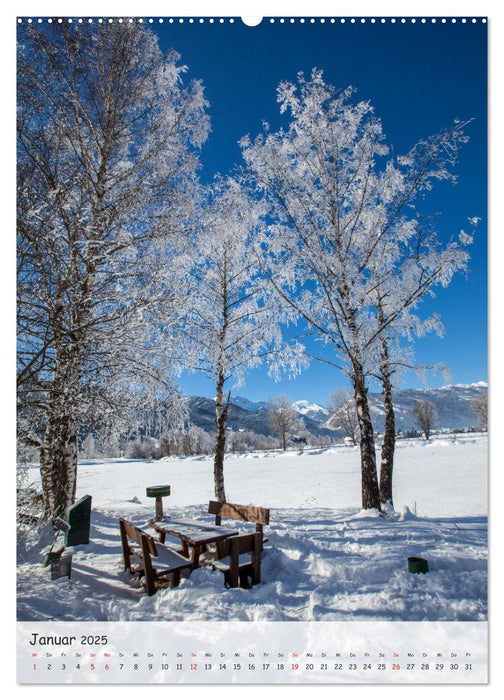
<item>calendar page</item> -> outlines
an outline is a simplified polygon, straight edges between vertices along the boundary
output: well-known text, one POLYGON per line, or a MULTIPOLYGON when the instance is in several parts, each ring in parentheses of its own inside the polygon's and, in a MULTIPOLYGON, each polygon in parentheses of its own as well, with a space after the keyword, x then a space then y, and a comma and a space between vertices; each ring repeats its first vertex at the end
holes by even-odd
POLYGON ((310 15, 310 6, 290 15, 144 15, 140 5, 135 15, 17 16, 17 546, 17 684, 486 684, 488 680, 487 564, 488 560, 487 281, 487 18, 479 16, 310 15))

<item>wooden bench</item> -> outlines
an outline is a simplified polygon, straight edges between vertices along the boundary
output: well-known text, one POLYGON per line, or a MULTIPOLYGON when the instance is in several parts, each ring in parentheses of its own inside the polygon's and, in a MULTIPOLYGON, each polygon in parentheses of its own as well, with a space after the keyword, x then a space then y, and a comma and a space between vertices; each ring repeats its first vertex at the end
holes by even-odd
POLYGON ((228 503, 215 501, 209 501, 208 513, 215 516, 215 525, 221 525, 222 517, 249 522, 256 524, 256 533, 261 534, 261 548, 263 543, 267 541, 263 536, 263 525, 268 525, 270 517, 270 510, 266 508, 228 503))
POLYGON ((139 528, 124 519, 120 518, 119 522, 122 550, 124 565, 124 570, 127 570, 131 573, 135 573, 144 574, 144 567, 141 546, 141 540, 142 534, 146 534, 139 528), (129 540, 131 540, 137 544, 139 548, 132 547, 129 540))
POLYGON ((132 573, 137 573, 144 576, 146 588, 148 595, 153 595, 158 587, 162 586, 163 582, 169 582, 172 588, 178 586, 180 582, 181 572, 185 569, 192 570, 192 561, 165 545, 157 541, 150 535, 123 518, 119 518, 119 523, 124 564, 124 568, 132 573), (131 547, 129 539, 139 545, 139 549, 131 547))
POLYGON ((248 588, 255 584, 260 583, 260 574, 262 543, 262 533, 258 532, 253 534, 234 536, 217 543, 217 559, 212 563, 212 567, 224 573, 224 586, 231 588, 239 587, 248 588), (244 557, 241 555, 250 555, 244 557))

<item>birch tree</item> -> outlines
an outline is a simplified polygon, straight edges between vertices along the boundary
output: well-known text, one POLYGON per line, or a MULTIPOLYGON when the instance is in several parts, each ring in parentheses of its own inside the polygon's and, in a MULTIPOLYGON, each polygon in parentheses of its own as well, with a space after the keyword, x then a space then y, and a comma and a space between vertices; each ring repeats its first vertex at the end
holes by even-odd
MULTIPOLYGON (((422 318, 418 312, 420 302, 426 296, 434 297, 436 289, 448 286, 456 273, 466 271, 469 258, 467 248, 472 242, 478 222, 477 218, 470 218, 471 234, 461 231, 456 241, 441 243, 431 222, 417 216, 413 221, 412 233, 398 240, 395 235, 387 236, 377 248, 367 271, 375 286, 371 290, 379 330, 376 364, 378 370, 376 376, 382 385, 385 425, 384 437, 381 450, 379 481, 381 503, 393 505, 393 473, 395 446, 395 418, 392 389, 405 369, 413 369, 422 376, 427 370, 449 372, 442 362, 420 367, 414 360, 414 341, 432 332, 442 337, 444 332, 442 320, 437 312, 422 318)), ((447 179, 455 183, 456 179, 450 171, 457 159, 458 143, 453 138, 453 130, 448 130, 415 147, 404 160, 408 165, 407 170, 394 172, 394 179, 401 184, 391 202, 382 208, 383 228, 391 222, 398 230, 407 222, 403 217, 394 225, 395 211, 401 208, 405 190, 411 192, 408 202, 409 211, 414 208, 416 198, 432 186, 431 179, 447 179)), ((389 163, 387 177, 390 181, 394 167, 389 163)))
POLYGON ((41 471, 47 517, 63 516, 75 496, 77 468, 77 427, 102 399, 111 412, 124 408, 108 398, 116 382, 133 390, 132 372, 138 367, 137 381, 147 367, 146 350, 153 351, 145 314, 152 297, 146 290, 147 271, 144 265, 152 241, 159 237, 176 236, 186 221, 184 213, 191 200, 191 187, 198 164, 197 150, 208 134, 206 103, 200 82, 184 83, 185 68, 174 51, 163 57, 154 34, 137 23, 20 25, 18 60, 18 256, 19 328, 18 383, 21 408, 28 390, 43 411, 45 426, 41 446, 41 471))
POLYGON ((236 387, 243 383, 247 371, 257 366, 281 346, 281 334, 273 315, 268 288, 252 250, 252 242, 259 226, 260 218, 257 205, 244 194, 236 180, 217 180, 212 188, 209 203, 201 219, 201 228, 185 246, 185 251, 176 262, 181 275, 180 288, 185 290, 185 300, 180 317, 181 344, 187 369, 204 373, 215 383, 216 439, 214 465, 215 498, 222 502, 226 501, 224 477, 224 459, 226 440, 226 427, 230 402, 230 382, 236 387))
MULTIPOLYGON (((248 136, 242 140, 243 155, 252 186, 269 204, 269 215, 273 223, 268 226, 257 252, 263 270, 278 295, 290 309, 290 318, 303 318, 309 332, 324 344, 325 352, 313 356, 341 370, 351 380, 359 423, 362 485, 362 508, 381 510, 373 430, 368 401, 368 377, 377 371, 380 341, 406 310, 414 306, 434 281, 453 273, 446 269, 436 275, 440 262, 434 249, 424 254, 422 273, 415 278, 414 242, 419 230, 419 219, 410 207, 418 196, 429 191, 435 181, 451 179, 449 169, 460 147, 467 139, 461 124, 457 123, 434 137, 421 141, 403 158, 390 157, 380 124, 368 102, 350 102, 354 91, 351 87, 338 92, 324 82, 322 72, 314 69, 309 79, 299 73, 297 83, 283 82, 278 89, 279 110, 290 115, 287 126, 274 133, 265 124, 264 132, 253 141, 248 136), (373 271, 385 272, 391 291, 398 263, 402 268, 401 279, 417 279, 414 284, 406 285, 390 305, 382 306, 382 316, 377 311, 380 284, 373 271), (333 348, 334 354, 328 355, 326 346, 333 348)), ((459 250, 459 244, 452 244, 448 251, 459 250)))

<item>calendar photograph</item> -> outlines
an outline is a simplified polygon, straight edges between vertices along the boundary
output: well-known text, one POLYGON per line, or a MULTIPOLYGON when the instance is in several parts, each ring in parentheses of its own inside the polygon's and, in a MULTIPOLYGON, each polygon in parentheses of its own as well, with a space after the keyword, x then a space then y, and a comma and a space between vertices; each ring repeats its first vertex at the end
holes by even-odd
POLYGON ((487 18, 468 16, 129 16, 21 16, 16 18, 17 332, 17 595, 17 683, 260 684, 480 684, 487 683, 488 464, 487 275, 487 18))

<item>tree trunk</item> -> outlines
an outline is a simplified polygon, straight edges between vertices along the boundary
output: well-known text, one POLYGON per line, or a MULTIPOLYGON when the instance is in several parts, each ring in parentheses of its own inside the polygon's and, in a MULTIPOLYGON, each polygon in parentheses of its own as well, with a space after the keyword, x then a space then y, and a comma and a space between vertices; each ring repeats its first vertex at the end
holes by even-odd
POLYGON ((223 373, 219 370, 216 388, 216 427, 217 431, 215 452, 214 465, 214 474, 215 496, 219 502, 226 502, 226 497, 224 483, 224 461, 226 437, 226 426, 230 397, 229 393, 225 405, 223 397, 224 379, 223 373))
MULTIPOLYGON (((392 398, 392 388, 387 337, 383 332, 381 339, 381 377, 384 403, 385 423, 385 431, 381 454, 380 475, 380 499, 382 504, 388 504, 393 505, 393 499, 392 490, 395 444, 395 416, 392 398)), ((378 306, 378 310, 379 322, 383 327, 384 323, 383 312, 380 299, 378 306)))
POLYGON ((44 518, 54 520, 57 516, 65 519, 68 508, 75 501, 77 470, 77 433, 75 421, 68 415, 62 415, 55 411, 51 411, 48 418, 48 422, 40 455, 40 467, 45 506, 44 518))
POLYGON ((377 473, 374 434, 371 420, 363 370, 359 363, 354 362, 354 374, 353 378, 354 393, 361 437, 360 442, 362 491, 362 509, 381 509, 377 473))
MULTIPOLYGON (((40 458, 40 467, 45 506, 44 518, 54 520, 57 516, 65 519, 68 508, 75 500, 77 477, 77 421, 83 349, 81 339, 77 334, 64 333, 64 306, 57 302, 53 321, 55 353, 54 370, 51 385, 47 422, 40 458)), ((78 327, 77 318, 78 308, 76 304, 72 311, 72 327, 78 327)))
POLYGON ((40 470, 43 494, 44 496, 44 519, 50 520, 53 517, 55 500, 53 486, 53 470, 52 466, 53 442, 53 433, 56 426, 50 419, 45 431, 42 447, 40 451, 40 470))
POLYGON ((68 508, 75 500, 77 476, 77 434, 75 422, 69 417, 65 416, 61 422, 58 431, 57 439, 53 453, 53 471, 54 475, 53 488, 55 495, 54 511, 55 517, 59 517, 66 518, 68 508))
POLYGON ((385 430, 383 443, 381 453, 380 476, 380 500, 382 504, 388 504, 393 505, 392 487, 395 445, 395 416, 392 398, 392 388, 388 368, 382 368, 382 379, 385 419, 385 430))

